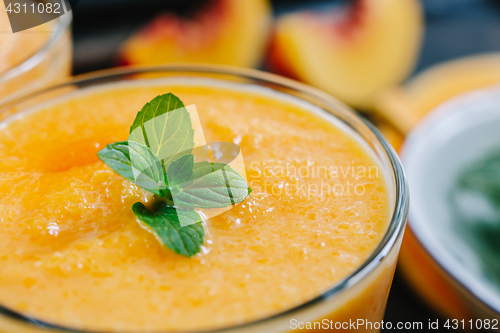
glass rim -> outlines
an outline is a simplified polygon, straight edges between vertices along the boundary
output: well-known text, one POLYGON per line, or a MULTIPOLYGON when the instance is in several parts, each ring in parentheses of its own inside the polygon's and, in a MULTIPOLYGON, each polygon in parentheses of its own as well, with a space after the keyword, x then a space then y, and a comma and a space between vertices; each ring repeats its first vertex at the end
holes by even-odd
POLYGON ((73 18, 71 10, 67 10, 66 13, 56 18, 57 22, 54 27, 54 30, 50 32, 50 37, 43 45, 40 49, 23 61, 13 67, 8 69, 4 72, 0 73, 0 84, 3 84, 12 79, 32 69, 42 62, 46 57, 46 55, 59 40, 63 37, 65 32, 70 26, 73 18))
MULTIPOLYGON (((81 84, 99 84, 99 80, 118 78, 132 75, 162 73, 181 73, 223 75, 246 78, 265 82, 296 90, 315 100, 319 100, 343 115, 359 129, 363 127, 371 133, 383 150, 382 152, 388 160, 391 173, 390 177, 394 177, 394 206, 387 231, 378 245, 356 270, 340 281, 332 285, 329 289, 310 300, 275 314, 245 323, 213 329, 198 331, 181 331, 185 333, 222 333, 237 329, 244 329, 275 320, 280 319, 328 300, 345 290, 352 288, 373 272, 388 254, 404 231, 409 209, 409 190, 405 174, 399 158, 396 152, 375 126, 334 97, 318 89, 303 83, 274 74, 258 70, 219 65, 177 64, 170 65, 129 67, 107 69, 79 75, 59 84, 33 92, 0 105, 0 115, 16 105, 22 102, 64 87, 81 84)), ((0 304, 0 314, 30 325, 36 325, 43 328, 76 333, 108 333, 111 331, 103 331, 76 329, 39 320, 9 309, 0 304)), ((170 333, 167 331, 151 331, 158 333, 170 333)), ((367 141, 365 137, 362 141, 367 141)))

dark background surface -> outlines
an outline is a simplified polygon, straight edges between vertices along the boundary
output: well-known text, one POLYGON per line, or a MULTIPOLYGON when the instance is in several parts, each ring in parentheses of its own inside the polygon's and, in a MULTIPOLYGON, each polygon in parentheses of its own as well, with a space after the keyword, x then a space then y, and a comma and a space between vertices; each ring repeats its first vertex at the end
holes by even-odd
MULTIPOLYGON (((119 46, 129 35, 161 11, 173 11, 187 16, 202 5, 204 0, 81 0, 73 11, 74 19, 73 31, 75 44, 74 67, 74 75, 111 67, 117 64, 115 56, 119 46)), ((426 30, 422 52, 416 71, 417 72, 439 62, 460 56, 500 50, 500 1, 490 0, 423 0, 426 17, 426 30)), ((425 327, 427 322, 438 318, 436 313, 422 302, 406 283, 400 274, 396 272, 384 320, 392 323, 422 321, 425 327)), ((342 0, 318 1, 296 0, 273 0, 273 6, 276 15, 305 7, 319 10, 341 4, 342 0)))

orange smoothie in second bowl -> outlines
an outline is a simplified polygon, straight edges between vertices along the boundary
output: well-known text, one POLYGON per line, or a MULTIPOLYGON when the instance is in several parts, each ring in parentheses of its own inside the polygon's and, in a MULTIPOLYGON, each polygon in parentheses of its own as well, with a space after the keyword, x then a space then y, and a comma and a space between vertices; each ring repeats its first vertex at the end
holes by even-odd
POLYGON ((257 72, 238 72, 222 69, 196 69, 173 67, 149 72, 145 70, 117 72, 72 82, 35 97, 38 103, 33 107, 29 97, 4 107, 0 133, 0 301, 1 307, 0 332, 35 332, 39 327, 93 331, 147 332, 193 332, 222 329, 226 332, 286 332, 306 328, 353 329, 349 322, 357 321, 357 331, 379 331, 407 214, 406 184, 399 163, 389 146, 360 120, 327 95, 285 79, 257 72), (156 198, 114 172, 96 156, 108 144, 126 139, 137 112, 154 97, 169 92, 175 94, 186 106, 195 104, 207 142, 232 142, 240 146, 251 192, 247 198, 227 211, 202 222, 206 237, 199 253, 191 257, 181 256, 163 245, 134 215, 130 206, 137 202, 148 204, 156 198))
MULTIPOLYGON (((54 83, 70 76, 71 72, 71 63, 72 49, 70 25, 72 19, 71 13, 67 13, 54 20, 32 28, 14 33, 12 31, 4 2, 0 0, 0 103, 54 83)), ((11 3, 11 9, 16 10, 15 3, 11 3)))

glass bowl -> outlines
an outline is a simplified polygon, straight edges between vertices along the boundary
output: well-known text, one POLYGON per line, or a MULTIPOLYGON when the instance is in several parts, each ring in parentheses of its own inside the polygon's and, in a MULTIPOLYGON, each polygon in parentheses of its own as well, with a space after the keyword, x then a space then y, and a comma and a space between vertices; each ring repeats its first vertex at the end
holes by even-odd
POLYGON ((35 33, 46 34, 50 34, 45 43, 38 51, 19 64, 5 71, 0 73, 0 104, 44 87, 55 84, 70 76, 72 65, 72 45, 71 30, 72 14, 69 10, 67 13, 44 25, 54 24, 47 32, 39 32, 21 31, 16 34, 31 34, 35 33))
MULTIPOLYGON (((333 97, 314 88, 282 77, 254 70, 215 66, 169 65, 171 66, 116 69, 103 71, 78 77, 68 82, 45 89, 0 106, 0 121, 31 107, 45 103, 75 91, 98 87, 110 83, 139 81, 181 77, 185 80, 204 78, 215 79, 234 84, 250 84, 259 86, 286 94, 314 106, 320 110, 324 119, 333 116, 361 139, 365 146, 372 154, 387 176, 392 214, 388 228, 380 243, 366 260, 347 277, 331 286, 327 291, 304 303, 277 314, 270 314, 269 317, 233 327, 228 327, 208 332, 287 332, 300 327, 300 323, 313 322, 327 323, 332 328, 350 328, 354 321, 359 331, 375 332, 380 330, 390 287, 396 264, 407 218, 409 201, 408 189, 403 169, 397 156, 393 149, 375 128, 333 97)), ((77 328, 63 327, 54 322, 48 323, 0 306, 0 331, 5 332, 44 332, 48 330, 68 332, 81 332, 77 328)))

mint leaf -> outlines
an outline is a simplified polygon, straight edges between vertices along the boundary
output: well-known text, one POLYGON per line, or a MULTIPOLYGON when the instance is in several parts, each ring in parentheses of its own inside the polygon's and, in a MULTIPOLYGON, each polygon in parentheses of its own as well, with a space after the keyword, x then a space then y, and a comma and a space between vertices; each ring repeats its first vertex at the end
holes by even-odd
POLYGON ((175 160, 185 155, 190 153, 194 146, 194 131, 189 113, 180 99, 171 93, 158 96, 144 106, 137 116, 130 130, 129 141, 133 141, 148 146, 155 155, 163 162, 165 170, 168 170, 169 165, 175 160))
POLYGON ((169 167, 167 171, 167 179, 170 186, 178 185, 189 180, 193 173, 194 161, 194 156, 191 154, 183 156, 179 159, 172 162, 169 167))
POLYGON ((143 222, 161 241, 164 245, 179 254, 184 256, 191 257, 200 251, 203 244, 205 235, 200 216, 194 210, 184 211, 169 207, 165 205, 161 206, 154 211, 148 210, 142 203, 138 202, 133 205, 132 209, 137 218, 143 222), (193 221, 192 224, 181 227, 179 220, 179 215, 182 215, 182 219, 189 219, 193 221))
POLYGON ((158 158, 152 153, 148 147, 132 141, 125 141, 110 144, 105 148, 97 153, 98 157, 109 167, 115 172, 144 189, 160 196, 165 196, 167 189, 162 165, 158 158))
POLYGON ((171 194, 175 205, 181 208, 187 207, 191 208, 195 207, 202 208, 222 208, 242 202, 250 193, 246 180, 230 166, 222 163, 199 162, 194 164, 193 171, 189 181, 170 187, 171 194))
POLYGON ((185 106, 181 100, 178 97, 171 93, 160 95, 144 105, 142 109, 138 113, 130 129, 130 133, 129 140, 137 142, 146 145, 146 143, 144 140, 144 136, 139 133, 141 132, 134 132, 135 129, 142 127, 143 124, 157 116, 161 115, 167 112, 182 108, 185 106), (132 133, 136 133, 133 136, 132 133))

